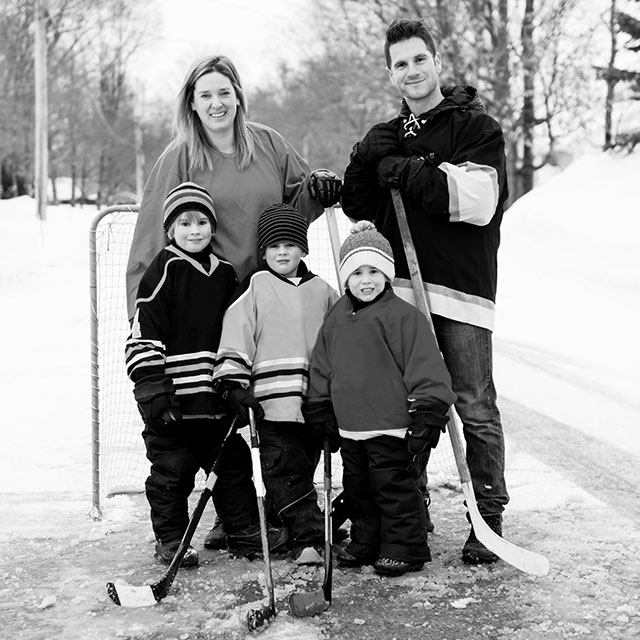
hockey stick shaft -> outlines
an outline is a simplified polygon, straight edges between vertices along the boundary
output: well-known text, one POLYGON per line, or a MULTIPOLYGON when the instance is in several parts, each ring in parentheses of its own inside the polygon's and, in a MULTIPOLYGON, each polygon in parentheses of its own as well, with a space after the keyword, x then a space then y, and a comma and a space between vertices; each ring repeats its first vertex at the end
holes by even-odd
POLYGON ((324 467, 324 503, 325 507, 324 511, 325 523, 325 572, 323 584, 323 591, 325 601, 330 604, 332 599, 332 568, 333 570, 332 555, 333 532, 332 523, 332 480, 331 457, 331 450, 329 440, 325 438, 323 455, 324 467))
POLYGON ((268 624, 276 615, 274 587, 273 583, 265 507, 265 498, 266 492, 263 479, 259 443, 259 439, 255 417, 253 409, 249 408, 249 420, 253 477, 256 491, 262 547, 264 562, 264 571, 268 600, 268 604, 258 609, 250 610, 247 614, 247 625, 250 631, 260 630, 263 625, 268 624))
POLYGON ((237 431, 236 423, 238 418, 234 417, 217 454, 206 480, 205 486, 191 515, 185 532, 167 570, 160 580, 154 584, 140 587, 133 587, 125 585, 116 585, 111 582, 107 583, 107 591, 109 596, 115 604, 128 607, 148 606, 160 601, 168 594, 190 544, 218 478, 219 469, 226 444, 237 431))
POLYGON ((325 213, 329 235, 330 242, 338 286, 341 296, 344 292, 344 286, 340 279, 339 269, 340 263, 339 252, 341 243, 340 240, 335 211, 335 207, 331 206, 326 209, 325 213))
MULTIPOLYGON (((479 512, 472 485, 471 478, 460 433, 461 422, 453 406, 449 411, 449 422, 448 431, 451 439, 452 447, 472 525, 479 541, 491 551, 520 570, 537 575, 547 575, 549 564, 545 557, 512 544, 497 535, 486 523, 479 512)), ((401 194, 398 189, 392 188, 391 194, 406 257, 417 307, 426 317, 435 336, 424 285, 401 194)))

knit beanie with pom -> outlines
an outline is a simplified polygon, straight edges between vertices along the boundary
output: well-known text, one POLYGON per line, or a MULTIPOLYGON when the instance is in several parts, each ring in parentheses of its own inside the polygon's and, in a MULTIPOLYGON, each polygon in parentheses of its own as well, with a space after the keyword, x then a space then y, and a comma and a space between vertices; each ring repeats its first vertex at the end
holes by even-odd
POLYGON ((165 200, 163 224, 165 231, 168 231, 174 221, 185 211, 198 211, 202 213, 209 219, 214 233, 217 227, 217 221, 213 201, 207 190, 191 182, 184 182, 170 191, 165 200))
POLYGON ((339 273, 341 281, 345 287, 350 275, 356 270, 366 265, 374 267, 381 271, 391 282, 395 276, 394 260, 390 243, 376 229, 372 222, 362 220, 353 225, 349 235, 341 246, 339 255, 340 259, 339 273))
POLYGON ((261 252, 268 246, 272 246, 281 242, 291 242, 300 247, 305 254, 309 253, 307 234, 308 224, 306 219, 296 208, 284 203, 277 203, 266 208, 260 215, 258 222, 258 247, 261 252))

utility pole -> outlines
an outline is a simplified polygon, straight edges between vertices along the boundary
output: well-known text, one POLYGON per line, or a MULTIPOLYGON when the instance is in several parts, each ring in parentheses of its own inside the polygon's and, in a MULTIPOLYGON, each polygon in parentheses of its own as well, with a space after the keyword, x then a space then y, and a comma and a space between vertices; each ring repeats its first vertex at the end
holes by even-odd
POLYGON ((47 61, 46 28, 47 0, 36 0, 35 7, 34 42, 35 96, 35 174, 34 178, 38 217, 42 220, 46 219, 48 175, 48 110, 47 87, 47 61))

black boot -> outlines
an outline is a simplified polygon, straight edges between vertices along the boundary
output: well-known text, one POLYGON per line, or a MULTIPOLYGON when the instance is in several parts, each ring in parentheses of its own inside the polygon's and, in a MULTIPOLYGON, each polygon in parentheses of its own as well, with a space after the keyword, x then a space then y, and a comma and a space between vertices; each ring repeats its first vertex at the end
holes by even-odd
MULTIPOLYGON (((462 559, 464 563, 473 565, 494 563, 498 560, 498 556, 485 547, 476 537, 473 527, 471 527, 469 536, 462 550, 462 559)), ((484 515, 483 519, 493 531, 502 537, 502 514, 495 514, 493 515, 484 515)))
POLYGON ((203 544, 205 548, 215 550, 227 549, 227 542, 226 537, 223 531, 222 523, 219 517, 216 515, 215 523, 211 530, 206 534, 203 544))

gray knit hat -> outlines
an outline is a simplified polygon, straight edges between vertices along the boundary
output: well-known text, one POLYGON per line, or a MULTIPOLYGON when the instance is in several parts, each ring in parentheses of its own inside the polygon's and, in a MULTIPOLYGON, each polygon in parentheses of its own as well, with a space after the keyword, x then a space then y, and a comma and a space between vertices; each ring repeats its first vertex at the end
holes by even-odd
POLYGON ((308 223, 304 216, 295 208, 285 203, 277 203, 266 208, 260 215, 258 222, 258 247, 260 251, 269 246, 282 242, 292 242, 301 248, 307 255, 309 251, 307 236, 308 223))
POLYGON ((369 265, 378 269, 392 282, 395 276, 394 260, 390 243, 376 229, 372 222, 362 220, 353 225, 349 235, 341 246, 339 255, 340 259, 339 273, 341 281, 345 287, 348 279, 353 272, 365 265, 369 265))
POLYGON ((184 182, 171 190, 165 200, 163 224, 165 231, 168 231, 174 221, 185 211, 198 211, 204 214, 210 221, 214 234, 217 227, 217 221, 213 201, 207 190, 191 182, 184 182))

